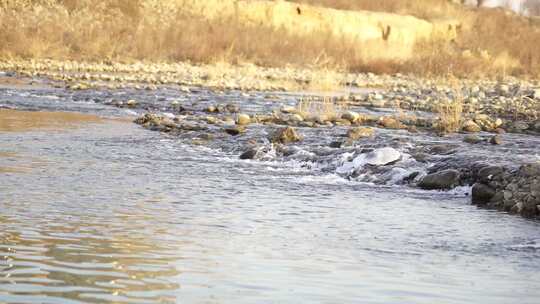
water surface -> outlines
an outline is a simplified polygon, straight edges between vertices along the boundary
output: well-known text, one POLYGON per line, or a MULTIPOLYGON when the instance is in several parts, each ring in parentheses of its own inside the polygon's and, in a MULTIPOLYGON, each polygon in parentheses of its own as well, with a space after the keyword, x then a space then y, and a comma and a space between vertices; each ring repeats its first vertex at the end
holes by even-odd
MULTIPOLYGON (((237 150, 194 145, 175 137, 149 131, 124 120, 90 119, 75 114, 68 127, 44 128, 37 120, 16 120, 21 126, 0 129, 0 301, 8 303, 409 303, 537 303, 540 295, 540 223, 471 206, 463 191, 427 192, 404 186, 369 184, 351 180, 292 161, 239 161, 237 150), (21 170, 7 170, 2 168, 25 168, 21 170)), ((75 93, 53 89, 32 91, 5 89, 0 92, 0 105, 11 108, 47 111, 70 111, 102 117, 133 117, 133 110, 119 109, 106 105, 103 100, 126 92, 97 92, 75 93)), ((159 92, 132 92, 151 105, 181 94, 167 89, 159 92)))

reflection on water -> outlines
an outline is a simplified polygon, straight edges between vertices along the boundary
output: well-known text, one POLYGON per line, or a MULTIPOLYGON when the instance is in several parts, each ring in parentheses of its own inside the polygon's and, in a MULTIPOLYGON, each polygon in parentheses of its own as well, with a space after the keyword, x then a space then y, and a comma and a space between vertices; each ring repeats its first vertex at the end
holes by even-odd
POLYGON ((29 78, 11 77, 7 76, 7 77, 3 75, 0 72, 0 88, 21 89, 29 89, 42 88, 47 87, 46 84, 42 83, 37 84, 36 82, 29 78))
POLYGON ((88 220, 82 222, 72 221, 54 223, 40 223, 24 230, 9 228, 13 223, 5 217, 0 217, 0 227, 5 229, 0 235, 0 255, 3 259, 0 263, 0 299, 25 303, 42 302, 45 296, 50 299, 77 300, 92 302, 112 301, 121 302, 128 300, 142 302, 149 301, 170 302, 174 301, 174 294, 163 292, 176 290, 180 286, 168 279, 179 274, 172 262, 177 259, 174 248, 147 238, 149 236, 137 232, 138 227, 130 225, 137 222, 130 217, 116 216, 116 225, 123 226, 122 230, 108 230, 103 228, 113 223, 94 223, 90 226, 88 220))
POLYGON ((48 165, 48 162, 44 158, 40 157, 31 156, 27 157, 13 152, 4 152, 0 151, 0 174, 16 174, 27 173, 31 172, 34 168, 42 168, 48 165))
POLYGON ((72 128, 82 123, 94 123, 102 121, 98 116, 69 112, 37 112, 19 111, 4 109, 0 109, 0 132, 18 132, 39 129, 56 130, 60 130, 68 128, 72 128))

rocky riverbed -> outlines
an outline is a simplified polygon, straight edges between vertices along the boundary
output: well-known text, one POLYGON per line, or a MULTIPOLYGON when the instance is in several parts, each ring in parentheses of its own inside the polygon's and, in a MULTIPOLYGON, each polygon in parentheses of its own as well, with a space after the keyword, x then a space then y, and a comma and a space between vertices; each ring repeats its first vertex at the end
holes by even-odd
POLYGON ((246 161, 283 162, 319 173, 335 175, 347 180, 403 187, 415 187, 433 191, 456 191, 470 195, 474 204, 520 214, 527 217, 538 217, 540 213, 540 115, 540 88, 537 81, 508 78, 503 80, 428 80, 406 75, 379 76, 371 74, 346 74, 298 69, 274 69, 251 66, 194 66, 187 64, 93 64, 46 61, 42 62, 2 62, 0 67, 8 78, 46 79, 48 85, 65 88, 78 100, 89 100, 118 108, 137 116, 135 122, 146 128, 193 145, 204 146, 233 154, 246 161), (439 109, 443 105, 457 100, 461 109, 456 132, 446 135, 440 125, 445 121, 439 109), (333 91, 317 92, 318 78, 331 73, 332 79, 324 82, 334 84, 333 91))

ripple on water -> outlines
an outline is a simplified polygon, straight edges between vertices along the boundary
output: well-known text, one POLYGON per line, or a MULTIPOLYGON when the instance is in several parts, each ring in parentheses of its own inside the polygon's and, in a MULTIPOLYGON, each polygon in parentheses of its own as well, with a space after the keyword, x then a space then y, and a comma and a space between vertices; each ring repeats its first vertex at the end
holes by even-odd
MULTIPOLYGON (((538 222, 480 209, 470 205, 462 192, 427 192, 416 189, 349 180, 326 170, 324 166, 338 166, 339 162, 306 165, 306 157, 336 157, 308 149, 285 161, 273 158, 260 162, 237 160, 238 151, 186 145, 178 140, 144 130, 132 124, 105 120, 60 132, 0 132, 1 150, 17 154, 0 154, 0 167, 7 158, 18 162, 32 157, 45 159, 48 165, 26 174, 0 174, 0 302, 29 303, 132 303, 269 302, 354 303, 362 299, 362 303, 507 303, 511 302, 536 303, 539 296, 538 222)), ((128 93, 152 103, 161 92, 135 92, 128 93)), ((63 107, 69 108, 73 102, 62 96, 63 107)))

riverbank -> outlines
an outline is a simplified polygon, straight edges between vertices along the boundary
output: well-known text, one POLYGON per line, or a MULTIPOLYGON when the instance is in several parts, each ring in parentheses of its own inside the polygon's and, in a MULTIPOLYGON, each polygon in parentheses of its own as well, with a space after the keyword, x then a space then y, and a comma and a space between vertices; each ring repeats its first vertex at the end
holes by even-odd
POLYGON ((252 64, 236 65, 225 63, 205 65, 195 65, 183 62, 173 64, 140 62, 131 63, 107 62, 92 63, 88 62, 45 60, 0 60, 0 71, 15 72, 18 77, 41 77, 50 81, 50 85, 77 90, 104 89, 137 89, 156 90, 160 86, 174 86, 186 93, 192 88, 210 88, 217 91, 223 90, 258 91, 302 91, 316 95, 337 95, 340 103, 375 107, 422 111, 442 114, 442 108, 450 103, 459 103, 463 122, 466 126, 467 131, 493 131, 502 125, 504 120, 515 125, 507 125, 505 130, 519 132, 538 132, 537 122, 540 117, 540 80, 505 77, 498 80, 482 79, 458 79, 454 77, 430 78, 399 74, 389 75, 378 75, 370 73, 354 73, 322 69, 316 67, 306 68, 297 67, 277 68, 260 67, 252 64), (362 94, 364 89, 375 89, 369 94, 362 94))
POLYGON ((191 62, 201 64, 224 62, 231 64, 249 63, 269 67, 284 67, 291 65, 306 67, 313 66, 353 72, 400 73, 413 74, 425 77, 453 74, 462 77, 486 77, 494 79, 500 76, 538 77, 540 73, 540 57, 530 42, 540 40, 540 26, 532 19, 501 9, 476 9, 442 0, 433 0, 421 5, 414 1, 391 0, 380 3, 362 1, 349 4, 330 1, 225 1, 177 0, 157 1, 148 0, 128 1, 107 0, 93 1, 4 1, 0 3, 0 58, 7 60, 14 59, 100 61, 191 62))
POLYGON ((228 65, 152 64, 89 63, 50 61, 3 61, 0 66, 4 70, 5 86, 49 86, 134 115, 141 115, 135 122, 149 129, 159 131, 189 144, 200 145, 231 152, 241 159, 284 161, 300 161, 302 165, 333 173, 346 179, 392 185, 406 185, 431 190, 448 190, 457 187, 474 187, 466 191, 480 205, 534 217, 538 215, 536 196, 519 195, 526 189, 537 189, 535 173, 523 179, 519 167, 525 164, 537 165, 540 137, 540 88, 537 80, 524 80, 509 77, 499 81, 458 79, 452 78, 436 80, 407 75, 380 75, 291 68, 286 69, 228 65), (497 184, 478 173, 488 166, 498 165, 505 174, 497 184), (518 158, 504 156, 508 153, 523 154, 518 158), (512 193, 500 199, 504 191, 512 193), (157 97, 165 91, 168 97, 157 97))

